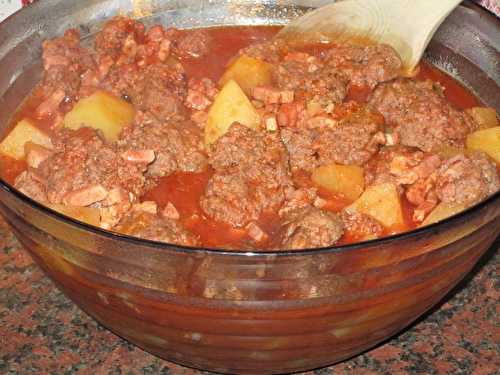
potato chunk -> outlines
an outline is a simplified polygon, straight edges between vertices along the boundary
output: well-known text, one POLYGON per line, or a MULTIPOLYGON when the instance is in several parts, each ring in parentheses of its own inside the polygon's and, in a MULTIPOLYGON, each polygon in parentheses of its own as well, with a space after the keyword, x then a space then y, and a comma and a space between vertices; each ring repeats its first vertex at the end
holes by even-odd
POLYGON ((98 208, 82 207, 73 206, 58 204, 50 204, 46 206, 50 207, 49 208, 62 214, 77 220, 91 225, 98 226, 100 225, 100 211, 98 208))
POLYGON ((478 125, 480 129, 485 129, 498 126, 497 114, 495 109, 487 107, 475 107, 465 110, 474 120, 478 125))
POLYGON ((319 186, 324 188, 333 193, 340 193, 348 199, 354 201, 361 195, 364 189, 364 179, 363 168, 356 166, 338 165, 332 164, 317 168, 312 172, 312 181, 319 186))
POLYGON ((234 80, 230 80, 223 88, 217 96, 209 111, 207 122, 205 128, 205 143, 207 146, 213 143, 219 138, 225 134, 233 123, 237 122, 253 129, 258 129, 260 122, 260 117, 250 101, 242 90, 234 80))
POLYGON ((500 163, 500 126, 489 128, 488 129, 480 130, 468 135, 466 142, 467 148, 473 150, 478 150, 482 151, 486 153, 491 157, 498 163, 500 163))
POLYGON ((24 119, 19 122, 4 140, 0 144, 0 153, 18 160, 24 159, 26 155, 25 150, 25 144, 29 142, 40 145, 46 148, 52 149, 52 143, 49 136, 35 126, 27 119, 24 119))
POLYGON ((439 222, 460 212, 464 210, 466 206, 462 204, 441 202, 438 206, 436 206, 423 222, 420 226, 424 226, 439 222))
POLYGON ((87 126, 93 128, 101 130, 106 139, 111 142, 117 140, 122 128, 130 124, 133 120, 135 112, 134 108, 131 104, 108 93, 103 91, 98 91, 91 96, 81 99, 74 107, 64 118, 64 126, 75 130, 83 126, 87 126))
POLYGON ((353 204, 346 208, 347 212, 353 213, 356 212, 362 213, 370 216, 382 223, 387 228, 393 230, 400 230, 404 227, 404 222, 400 198, 399 194, 395 185, 391 183, 385 183, 377 185, 369 186, 364 192, 353 204))
POLYGON ((251 95, 253 88, 271 84, 272 74, 272 65, 259 59, 253 58, 246 55, 241 55, 235 62, 231 64, 220 79, 219 83, 222 87, 231 80, 237 82, 242 89, 247 95, 251 95))

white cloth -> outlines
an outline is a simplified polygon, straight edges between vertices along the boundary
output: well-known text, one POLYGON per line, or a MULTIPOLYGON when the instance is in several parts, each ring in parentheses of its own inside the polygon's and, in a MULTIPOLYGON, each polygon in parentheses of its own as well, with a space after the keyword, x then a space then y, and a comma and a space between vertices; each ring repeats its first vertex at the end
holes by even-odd
POLYGON ((21 0, 0 0, 0 22, 4 20, 6 18, 11 14, 18 10, 22 7, 22 3, 21 0))

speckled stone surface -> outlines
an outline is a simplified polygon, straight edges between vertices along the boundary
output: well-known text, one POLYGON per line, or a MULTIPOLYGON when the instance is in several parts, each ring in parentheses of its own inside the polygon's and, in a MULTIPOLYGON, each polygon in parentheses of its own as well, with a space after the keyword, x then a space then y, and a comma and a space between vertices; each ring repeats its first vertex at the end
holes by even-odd
MULTIPOLYGON (((0 374, 207 374, 161 360, 135 347, 103 328, 66 298, 40 270, 12 235, 4 221, 0 220, 0 374)), ((350 374, 497 374, 500 367, 500 316, 499 312, 500 282, 499 273, 500 259, 499 250, 500 238, 469 276, 437 307, 404 332, 369 352, 337 365, 307 373, 307 375, 350 374)))

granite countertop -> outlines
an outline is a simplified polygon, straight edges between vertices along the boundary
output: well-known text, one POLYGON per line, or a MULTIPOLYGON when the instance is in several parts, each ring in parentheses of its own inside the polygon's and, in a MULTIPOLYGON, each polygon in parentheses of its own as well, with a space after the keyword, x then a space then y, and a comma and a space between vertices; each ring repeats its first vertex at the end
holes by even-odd
MULTIPOLYGON (((40 270, 14 237, 4 221, 0 218, 0 374, 207 374, 161 360, 137 348, 106 330, 68 300, 40 270)), ((499 312, 500 282, 498 270, 500 265, 500 238, 464 281, 458 285, 442 303, 404 332, 369 352, 337 365, 305 374, 321 374, 497 374, 500 367, 500 316, 499 312)))

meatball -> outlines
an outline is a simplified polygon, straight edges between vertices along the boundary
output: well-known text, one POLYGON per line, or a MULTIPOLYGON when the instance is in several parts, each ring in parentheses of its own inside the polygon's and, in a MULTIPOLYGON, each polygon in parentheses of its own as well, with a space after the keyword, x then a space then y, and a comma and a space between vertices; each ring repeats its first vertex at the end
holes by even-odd
POLYGON ((281 138, 289 153, 290 165, 293 170, 301 170, 310 171, 317 167, 319 164, 316 151, 313 147, 314 142, 317 136, 317 130, 304 128, 295 129, 293 128, 283 128, 281 131, 281 138))
POLYGON ((121 55, 124 46, 127 40, 131 38, 134 40, 144 39, 145 28, 143 24, 129 18, 117 16, 106 22, 102 30, 96 35, 95 42, 95 49, 97 53, 101 58, 104 56, 108 56, 115 60, 121 55))
POLYGON ((319 163, 323 165, 335 163, 350 165, 362 165, 368 161, 378 150, 380 145, 385 144, 385 137, 383 131, 383 119, 378 115, 367 110, 361 110, 344 119, 334 126, 325 128, 321 130, 313 146, 318 155, 319 163))
POLYGON ((285 200, 285 189, 291 185, 291 179, 289 174, 287 154, 279 138, 275 135, 258 132, 236 123, 232 125, 228 132, 213 145, 210 155, 209 162, 216 172, 209 181, 205 193, 201 198, 200 204, 205 213, 215 220, 227 223, 235 227, 242 227, 253 221, 257 220, 264 211, 277 211, 285 200))
MULTIPOLYGON (((201 30, 175 31, 174 32, 175 35, 173 39, 173 53, 182 58, 200 58, 208 54, 210 49, 211 37, 206 31, 201 30)), ((172 30, 168 31, 172 33, 172 30)))
POLYGON ((153 117, 145 115, 137 125, 124 129, 118 144, 122 152, 141 150, 153 150, 155 154, 155 159, 148 167, 146 176, 157 177, 167 176, 177 171, 186 172, 200 172, 206 168, 208 164, 202 141, 202 133, 200 129, 190 121, 179 118, 174 118, 168 121, 162 122, 153 117))
POLYGON ((362 47, 347 45, 339 45, 332 48, 325 52, 322 59, 329 65, 334 67, 346 75, 349 79, 351 85, 360 86, 367 86, 373 89, 379 83, 389 81, 399 76, 401 69, 402 63, 400 58, 395 50, 389 45, 380 44, 362 47))
POLYGON ((469 206, 474 204, 496 193, 500 188, 500 181, 495 164, 484 153, 476 152, 469 156, 461 154, 451 158, 444 163, 439 170, 436 182, 436 190, 438 198, 444 202, 462 204, 469 206))
POLYGON ((381 84, 374 92, 369 100, 369 105, 376 110, 383 114, 387 123, 394 126, 400 137, 402 145, 417 147, 426 152, 435 151, 444 146, 450 146, 463 147, 466 135, 474 130, 476 125, 468 115, 454 108, 445 98, 441 86, 428 80, 422 82, 406 79, 399 79, 393 82, 381 84))
POLYGON ((82 78, 86 75, 93 74, 97 69, 97 65, 90 52, 80 45, 80 36, 78 31, 74 29, 68 29, 62 37, 44 41, 42 48, 42 57, 44 69, 44 76, 40 86, 45 105, 43 110, 37 114, 42 115, 55 112, 64 99, 75 101, 79 99, 82 82, 82 78))
POLYGON ((351 238, 359 241, 380 238, 384 232, 384 228, 382 224, 374 218, 368 215, 361 213, 356 212, 350 213, 344 210, 341 215, 344 225, 346 234, 351 238))
POLYGON ((130 210, 127 214, 114 229, 121 233, 149 240, 189 246, 196 246, 200 244, 199 238, 190 232, 177 220, 166 218, 160 215, 140 210, 130 210))
POLYGON ((62 203, 68 194, 89 187, 99 185, 109 191, 115 188, 121 188, 139 197, 144 191, 145 183, 143 172, 146 168, 145 164, 128 162, 122 158, 114 146, 107 144, 95 129, 83 128, 76 131, 63 129, 57 133, 53 140, 55 147, 55 153, 40 164, 37 172, 46 185, 48 198, 51 203, 62 203))
POLYGON ((343 234, 343 224, 340 215, 330 212, 324 211, 312 206, 308 206, 287 212, 284 218, 284 237, 282 243, 282 248, 287 249, 302 249, 324 247, 334 245, 343 234))
POLYGON ((160 62, 142 67, 135 64, 116 65, 112 67, 104 80, 101 84, 102 87, 112 92, 117 96, 127 98, 138 110, 149 113, 159 119, 164 120, 179 115, 183 115, 186 111, 183 103, 187 94, 187 83, 182 65, 179 63, 165 63, 160 62))
POLYGON ((296 96, 304 98, 309 101, 314 101, 324 108, 328 108, 337 103, 341 103, 347 94, 347 80, 345 76, 333 67, 323 65, 312 57, 304 61, 300 61, 287 59, 283 62, 276 66, 273 72, 274 79, 280 89, 295 91, 296 96))

